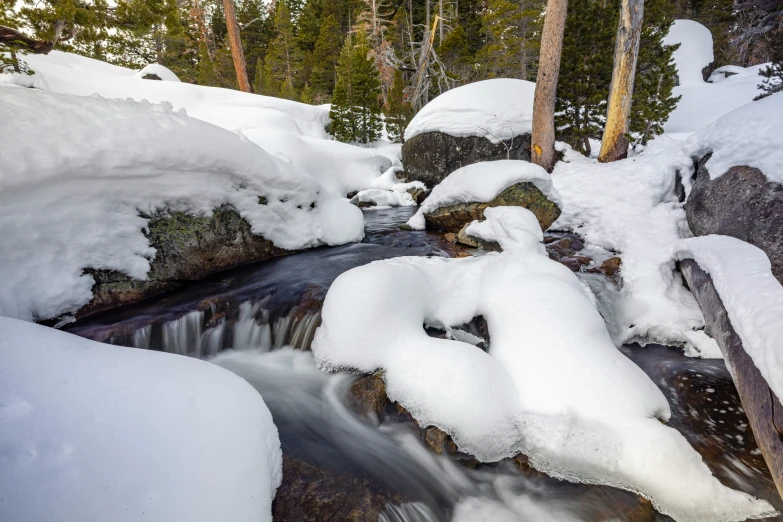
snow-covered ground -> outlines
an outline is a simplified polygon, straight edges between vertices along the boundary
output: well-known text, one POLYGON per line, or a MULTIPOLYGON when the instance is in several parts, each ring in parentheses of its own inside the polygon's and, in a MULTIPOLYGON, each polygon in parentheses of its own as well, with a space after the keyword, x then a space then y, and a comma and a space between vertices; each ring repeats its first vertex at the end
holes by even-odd
MULTIPOLYGON (((674 88, 673 93, 682 97, 663 128, 668 133, 684 133, 689 134, 700 130, 718 118, 734 109, 750 102, 760 93, 758 86, 761 82, 761 77, 757 73, 767 65, 761 65, 745 68, 735 66, 720 69, 734 74, 727 77, 723 74, 714 74, 710 79, 712 83, 705 82, 701 70, 713 62, 713 49, 711 33, 707 28, 697 22, 689 20, 677 20, 664 40, 667 45, 680 44, 679 49, 674 52, 674 59, 678 70, 679 86, 674 88)), ((727 64, 714 64, 718 66, 727 64)))
POLYGON ((523 452, 535 467, 553 476, 581 482, 608 484, 638 492, 651 499, 658 509, 679 521, 741 520, 775 513, 769 504, 721 485, 681 434, 661 423, 670 417, 669 406, 657 386, 615 347, 596 308, 593 295, 567 267, 549 259, 539 246, 543 236, 534 214, 520 207, 487 208, 485 222, 475 222, 467 229, 470 234, 500 243, 504 253, 463 259, 409 257, 376 262, 346 272, 332 284, 323 307, 323 322, 312 345, 318 365, 326 370, 351 369, 366 373, 382 370, 389 397, 406 407, 422 426, 435 425, 451 434, 460 448, 487 462, 523 452), (465 342, 429 337, 422 328, 422 323, 447 328, 466 323, 479 314, 488 321, 491 343, 488 354, 465 342))
POLYGON ((105 345, 30 323, 0 316, 0 520, 78 522, 92 521, 211 522, 224 519, 239 522, 271 522, 271 503, 282 478, 282 456, 277 430, 262 397, 242 379, 210 363, 165 353, 105 345))

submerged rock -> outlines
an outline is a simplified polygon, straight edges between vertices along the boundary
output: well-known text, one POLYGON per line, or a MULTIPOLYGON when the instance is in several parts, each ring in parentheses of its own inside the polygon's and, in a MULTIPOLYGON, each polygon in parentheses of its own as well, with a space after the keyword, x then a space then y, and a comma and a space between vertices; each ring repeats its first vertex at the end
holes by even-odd
POLYGON ((695 236, 714 234, 731 236, 756 246, 764 251, 770 259, 773 275, 783 284, 783 184, 769 181, 760 169, 744 166, 734 166, 717 179, 711 179, 706 164, 711 155, 707 155, 699 161, 696 177, 685 207, 688 225, 695 236))
POLYGON ((212 216, 195 216, 180 212, 149 217, 146 235, 156 251, 147 280, 137 280, 119 272, 103 270, 85 270, 95 278, 92 300, 76 313, 78 318, 100 311, 136 302, 176 287, 183 281, 197 280, 217 272, 250 263, 288 254, 292 252, 274 246, 271 241, 252 233, 249 223, 231 206, 222 206, 214 210, 212 216))
POLYGON ((560 208, 546 197, 532 182, 521 182, 513 185, 504 190, 489 202, 475 202, 461 203, 440 207, 429 213, 423 213, 427 228, 457 233, 466 225, 475 220, 483 220, 484 210, 488 207, 511 206, 519 206, 524 207, 531 211, 536 217, 542 230, 547 230, 559 216, 561 212, 560 208))
POLYGON ((405 170, 404 174, 400 176, 409 181, 420 181, 431 187, 438 184, 448 175, 459 168, 479 162, 506 159, 530 161, 530 134, 517 135, 511 139, 495 143, 484 137, 477 136, 465 137, 458 137, 440 132, 425 132, 405 141, 402 148, 402 160, 405 170))

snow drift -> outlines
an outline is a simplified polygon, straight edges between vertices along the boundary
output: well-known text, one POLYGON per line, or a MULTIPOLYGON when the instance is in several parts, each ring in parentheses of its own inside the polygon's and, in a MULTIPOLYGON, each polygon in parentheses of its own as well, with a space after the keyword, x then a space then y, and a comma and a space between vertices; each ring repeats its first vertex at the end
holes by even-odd
POLYGON ((103 520, 115 522, 230 521, 245 522, 271 522, 271 504, 282 477, 282 456, 277 430, 260 395, 242 379, 210 363, 170 354, 106 345, 26 322, 0 317, 0 463, 0 519, 7 521, 41 521, 78 522, 103 520))
POLYGON ((662 425, 671 413, 661 392, 642 371, 616 349, 594 305, 593 297, 570 270, 542 254, 539 242, 544 238, 533 213, 518 207, 487 208, 485 222, 470 224, 469 234, 500 243, 505 252, 467 259, 401 258, 376 262, 344 273, 333 283, 323 305, 323 322, 312 345, 318 366, 326 370, 350 369, 365 373, 382 370, 389 397, 406 407, 422 426, 435 425, 451 434, 460 448, 487 462, 520 453, 528 454, 533 466, 553 476, 574 481, 607 484, 638 492, 650 498, 659 510, 680 521, 742 520, 775 512, 769 504, 721 485, 678 431, 662 425), (422 323, 447 328, 466 323, 479 314, 486 318, 492 342, 488 353, 464 342, 428 337, 422 323))
POLYGON ((92 277, 81 273, 87 267, 120 271, 136 279, 145 279, 155 253, 143 233, 147 220, 139 215, 179 210, 194 215, 210 215, 212 210, 226 203, 232 206, 250 223, 253 232, 288 250, 358 241, 363 237, 363 219, 360 211, 343 199, 328 194, 316 180, 233 133, 172 110, 170 105, 55 94, 16 87, 1 87, 0 92, 0 132, 4 136, 0 153, 0 270, 4 283, 0 292, 0 314, 25 319, 43 319, 74 311, 91 300, 92 277))

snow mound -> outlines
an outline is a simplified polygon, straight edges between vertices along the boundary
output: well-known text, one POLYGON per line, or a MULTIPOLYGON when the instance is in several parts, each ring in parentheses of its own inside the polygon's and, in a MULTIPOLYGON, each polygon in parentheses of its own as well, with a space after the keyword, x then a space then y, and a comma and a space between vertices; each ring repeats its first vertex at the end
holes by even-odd
POLYGON ((0 86, 15 86, 29 88, 33 88, 41 90, 48 91, 49 89, 48 85, 42 75, 35 73, 32 74, 20 73, 6 71, 6 72, 0 74, 0 86))
POLYGON ((758 168, 771 181, 783 184, 783 95, 773 95, 743 106, 721 117, 696 136, 691 138, 686 146, 690 154, 700 157, 712 151, 712 157, 705 163, 712 180, 724 175, 732 166, 746 166, 758 168))
POLYGON ((673 57, 678 71, 679 85, 674 88, 673 95, 682 97, 664 125, 666 133, 692 133, 702 129, 723 115, 741 106, 751 102, 759 93, 758 84, 760 83, 759 70, 764 68, 766 64, 745 68, 733 66, 725 66, 717 69, 710 78, 713 83, 704 82, 702 69, 714 61, 712 36, 709 30, 697 22, 686 20, 676 20, 664 40, 667 45, 681 44, 673 57), (727 71, 734 74, 726 76, 727 71))
POLYGON ((535 217, 525 208, 486 209, 486 222, 470 226, 485 238, 502 242, 504 253, 461 259, 407 257, 375 262, 343 273, 330 288, 323 307, 323 322, 312 343, 316 361, 323 370, 351 369, 366 373, 382 370, 389 397, 406 407, 422 426, 434 425, 451 434, 459 447, 486 462, 521 453, 528 454, 534 467, 556 477, 581 482, 608 484, 645 494, 663 512, 680 521, 742 520, 775 512, 769 504, 721 485, 680 433, 660 423, 671 415, 667 402, 655 384, 613 345, 590 293, 569 269, 541 254, 537 240, 542 236, 535 217), (486 318, 492 342, 488 353, 462 341, 432 338, 425 333, 422 324, 447 328, 466 323, 479 314, 486 318))
POLYGON ((684 333, 704 326, 703 317, 693 296, 683 285, 680 274, 676 272, 672 254, 675 242, 690 235, 684 212, 674 193, 676 170, 687 180, 694 166, 690 157, 682 152, 682 143, 668 139, 664 136, 652 143, 641 155, 603 165, 566 147, 564 161, 558 162, 552 174, 552 181, 563 200, 562 213, 551 228, 555 230, 570 230, 583 236, 588 243, 618 253, 622 260, 623 288, 611 296, 615 313, 606 320, 613 324, 611 331, 617 345, 635 341, 679 344, 691 342, 684 333))
POLYGON ((551 201, 562 207, 560 196, 553 186, 551 176, 540 166, 522 160, 500 160, 496 161, 475 163, 458 169, 446 177, 442 182, 435 186, 416 214, 406 223, 414 229, 421 230, 425 228, 424 215, 444 206, 460 203, 479 202, 489 202, 506 189, 518 183, 531 182, 551 201))
POLYGON ((262 397, 244 380, 223 369, 203 361, 164 353, 100 344, 35 324, 0 317, 0 438, 2 442, 0 474, 0 520, 80 522, 91 520, 109 520, 113 522, 172 521, 211 522, 217 520, 272 522, 271 504, 282 477, 282 455, 277 430, 262 397))
POLYGON ((156 63, 154 63, 146 66, 133 76, 142 79, 148 75, 154 75, 163 81, 180 82, 180 79, 171 70, 164 66, 156 63))
POLYGON ((360 191, 356 194, 351 202, 360 203, 371 203, 376 206, 383 207, 408 206, 414 206, 417 204, 409 193, 402 191, 397 191, 374 188, 360 191))
POLYGON ((404 135, 407 141, 417 135, 428 132, 439 132, 458 137, 478 136, 487 138, 494 143, 522 134, 529 134, 532 130, 532 114, 535 83, 516 79, 489 79, 465 85, 448 91, 438 96, 417 113, 406 128, 404 135))
POLYGON ((91 300, 92 277, 82 274, 84 268, 117 270, 137 279, 145 279, 155 252, 142 232, 148 221, 139 214, 152 215, 159 211, 181 211, 204 216, 225 203, 233 206, 249 223, 253 231, 285 249, 296 249, 361 240, 363 236, 363 214, 345 200, 330 196, 314 178, 275 158, 235 134, 172 110, 171 105, 63 95, 19 88, 0 88, 0 132, 4 136, 0 149, 0 238, 0 275, 4 282, 0 291, 0 314, 25 319, 43 319, 74 311, 91 300), (262 195, 267 204, 258 204, 262 195))
POLYGON ((677 259, 693 259, 709 274, 727 312, 732 325, 741 339, 744 348, 778 399, 783 401, 783 350, 780 343, 783 335, 783 288, 772 274, 769 259, 762 250, 738 239, 726 236, 710 235, 685 239, 677 243, 674 253, 677 259))

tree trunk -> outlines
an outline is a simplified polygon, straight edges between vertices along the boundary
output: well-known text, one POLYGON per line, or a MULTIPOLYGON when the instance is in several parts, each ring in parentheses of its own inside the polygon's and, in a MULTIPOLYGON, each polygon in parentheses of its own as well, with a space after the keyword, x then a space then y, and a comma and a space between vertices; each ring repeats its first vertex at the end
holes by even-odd
POLYGON ((244 92, 252 92, 247 70, 243 51, 240 36, 240 29, 236 17, 233 0, 223 0, 226 21, 232 56, 240 90, 244 92))
POLYGON ((548 0, 541 42, 541 48, 534 100, 531 148, 531 156, 532 162, 541 166, 549 172, 553 170, 556 160, 554 145, 555 141, 554 115, 559 71, 564 31, 567 9, 567 0, 548 0))
POLYGON ((34 54, 48 54, 58 43, 70 40, 75 37, 76 32, 74 27, 69 34, 63 37, 62 33, 65 29, 66 23, 62 20, 56 20, 54 28, 54 38, 50 41, 37 40, 29 37, 18 31, 12 28, 0 25, 0 43, 30 52, 34 54))
POLYGON ((732 326, 725 308, 710 277, 694 260, 686 259, 678 264, 705 317, 705 321, 720 348, 737 390, 758 447, 768 467, 779 494, 783 497, 783 407, 743 347, 741 339, 732 326))
POLYGON ((600 162, 610 162, 627 157, 629 124, 629 118, 632 101, 634 78, 643 18, 644 0, 622 0, 615 48, 613 72, 607 109, 607 114, 600 153, 598 158, 600 162))

